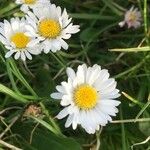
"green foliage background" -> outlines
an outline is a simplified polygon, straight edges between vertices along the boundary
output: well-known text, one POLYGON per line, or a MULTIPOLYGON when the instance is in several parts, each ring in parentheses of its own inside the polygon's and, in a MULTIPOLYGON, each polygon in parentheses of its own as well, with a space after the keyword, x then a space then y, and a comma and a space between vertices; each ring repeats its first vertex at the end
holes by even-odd
MULTIPOLYGON (((0 150, 10 149, 1 141, 3 141, 21 149, 30 150, 83 150, 96 150, 97 141, 100 139, 101 146, 100 147, 101 150, 130 150, 133 144, 142 142, 147 139, 144 144, 137 145, 132 149, 139 150, 150 150, 150 143, 148 140, 150 136, 150 111, 149 107, 150 101, 150 45, 150 41, 149 37, 150 33, 149 23, 150 5, 148 0, 70 0, 54 0, 50 2, 67 9, 75 24, 80 24, 81 28, 81 32, 73 36, 68 42, 70 46, 68 50, 55 53, 44 54, 37 56, 31 61, 27 61, 25 65, 22 61, 16 61, 12 58, 5 60, 4 55, 6 50, 2 44, 0 46, 0 129, 0 150), (109 69, 111 76, 116 78, 119 90, 124 92, 119 100, 122 102, 119 109, 119 115, 113 120, 117 120, 103 128, 101 134, 93 135, 89 135, 80 127, 73 132, 72 128, 66 129, 64 127, 65 120, 59 120, 55 119, 55 115, 60 111, 59 101, 55 101, 50 98, 50 93, 55 91, 55 86, 66 79, 65 69, 69 66, 75 68, 81 63, 85 63, 89 65, 98 64, 105 68, 109 69), (143 19, 142 26, 136 29, 119 28, 118 23, 123 20, 123 16, 125 9, 129 9, 133 5, 137 6, 142 13, 143 19), (43 109, 39 117, 32 116, 22 117, 29 104, 39 105, 43 109)), ((13 16, 18 16, 22 17, 23 15, 19 10, 19 6, 17 6, 10 0, 0 0, 0 20, 9 19, 13 16)))

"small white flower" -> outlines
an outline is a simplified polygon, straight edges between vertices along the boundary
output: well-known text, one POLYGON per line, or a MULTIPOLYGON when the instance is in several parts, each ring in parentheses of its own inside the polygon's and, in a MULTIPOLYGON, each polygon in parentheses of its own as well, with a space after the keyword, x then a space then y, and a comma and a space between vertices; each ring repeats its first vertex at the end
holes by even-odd
POLYGON ((133 28, 137 28, 141 26, 142 17, 141 16, 141 12, 137 10, 139 9, 133 7, 133 6, 129 9, 131 10, 128 10, 125 14, 124 21, 120 22, 119 25, 121 27, 123 27, 126 23, 128 27, 128 28, 135 27, 133 28))
POLYGON ((24 12, 28 12, 30 8, 31 9, 32 9, 36 7, 41 7, 41 10, 45 5, 49 5, 50 4, 50 0, 16 0, 16 4, 22 5, 21 8, 22 11, 24 12))
POLYGON ((37 37, 41 42, 41 44, 43 47, 44 52, 47 53, 51 50, 53 52, 59 51, 62 48, 66 50, 68 49, 68 45, 64 40, 65 38, 65 40, 70 38, 72 34, 74 34, 80 31, 78 25, 73 25, 73 23, 71 23, 72 18, 69 18, 68 14, 67 13, 65 8, 62 12, 62 10, 59 6, 57 7, 53 4, 52 4, 45 7, 42 9, 35 8, 33 11, 35 13, 29 12, 28 11, 28 15, 26 17, 29 23, 33 26, 34 30, 31 29, 30 34, 31 34, 37 37))
POLYGON ((107 121, 112 121, 111 115, 112 116, 116 116, 116 113, 118 113, 118 109, 116 108, 120 103, 121 102, 114 99, 120 97, 119 90, 115 88, 117 84, 116 82, 113 78, 109 78, 109 74, 107 69, 101 69, 100 65, 95 65, 91 67, 88 67, 84 64, 79 66, 76 73, 74 71, 72 68, 67 68, 68 81, 66 82, 62 82, 61 85, 56 86, 56 88, 58 92, 54 93, 51 94, 51 97, 55 99, 61 99, 61 100, 60 104, 64 107, 65 107, 57 116, 58 119, 61 119, 67 116, 68 116, 67 120, 65 124, 65 127, 70 127, 68 126, 72 125, 73 129, 76 129, 78 124, 82 126, 89 134, 94 134, 96 130, 99 130, 100 126, 104 126, 109 122, 107 121))
POLYGON ((0 23, 0 40, 5 46, 9 51, 6 53, 5 57, 7 58, 14 54, 15 52, 15 54, 14 58, 17 59, 21 58, 24 62, 26 59, 26 57, 31 60, 32 58, 31 54, 36 55, 37 55, 42 52, 41 51, 40 47, 38 43, 39 41, 33 37, 28 35, 27 32, 28 30, 24 27, 26 26, 26 22, 24 18, 21 19, 21 20, 18 18, 12 18, 9 23, 7 20, 4 20, 4 23, 0 23))

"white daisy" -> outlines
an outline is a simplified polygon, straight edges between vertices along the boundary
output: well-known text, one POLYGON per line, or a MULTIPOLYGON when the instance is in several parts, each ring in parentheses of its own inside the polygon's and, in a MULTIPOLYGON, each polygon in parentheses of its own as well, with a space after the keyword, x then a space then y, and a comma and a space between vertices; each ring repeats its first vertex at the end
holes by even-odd
POLYGON ((62 48, 66 50, 68 49, 68 44, 63 40, 69 39, 71 36, 71 34, 74 34, 80 31, 78 25, 73 25, 73 23, 71 23, 72 18, 69 18, 68 14, 67 13, 65 8, 63 11, 63 13, 59 6, 57 7, 53 4, 52 4, 45 7, 42 9, 35 8, 33 11, 35 13, 29 12, 28 11, 28 15, 26 17, 29 23, 33 26, 34 30, 32 28, 29 33, 35 36, 40 40, 43 47, 44 52, 47 53, 51 50, 53 52, 55 52, 62 49, 60 48, 62 48))
POLYGON ((26 22, 24 18, 21 19, 21 20, 18 18, 12 18, 9 23, 7 20, 4 20, 4 23, 0 23, 0 40, 5 46, 9 51, 6 53, 5 57, 7 58, 14 54, 15 52, 15 54, 14 58, 17 59, 21 58, 24 62, 26 59, 26 57, 31 60, 32 58, 31 54, 36 55, 37 55, 42 52, 41 51, 40 47, 38 44, 39 40, 35 39, 34 37, 30 36, 26 33, 28 31, 25 26, 26 26, 26 22))
POLYGON ((28 12, 29 10, 34 8, 37 7, 41 7, 42 10, 42 7, 46 6, 44 5, 49 5, 50 4, 50 0, 16 0, 16 2, 15 0, 16 4, 22 5, 20 9, 24 12, 28 12))
POLYGON ((56 117, 59 119, 61 119, 67 116, 68 116, 67 120, 65 124, 65 127, 70 127, 68 126, 72 125, 73 129, 76 129, 78 124, 82 126, 89 134, 94 134, 96 130, 99 130, 100 126, 104 126, 109 122, 107 121, 112 121, 111 115, 112 116, 116 116, 116 113, 118 113, 118 109, 116 108, 120 103, 121 102, 114 99, 120 97, 119 90, 115 88, 117 84, 116 82, 113 78, 109 78, 109 74, 107 69, 101 69, 100 65, 95 65, 91 67, 88 67, 84 64, 79 66, 76 73, 74 71, 72 68, 67 68, 68 81, 66 82, 62 82, 61 85, 56 86, 56 88, 58 92, 54 93, 51 94, 51 97, 55 99, 61 99, 61 100, 60 104, 64 107, 65 107, 56 117))
POLYGON ((123 27, 126 23, 129 29, 130 28, 132 27, 137 28, 141 26, 142 16, 141 17, 141 13, 142 12, 138 11, 138 8, 134 8, 134 6, 133 6, 129 9, 131 10, 128 10, 125 14, 124 21, 120 22, 119 25, 121 27, 123 27))

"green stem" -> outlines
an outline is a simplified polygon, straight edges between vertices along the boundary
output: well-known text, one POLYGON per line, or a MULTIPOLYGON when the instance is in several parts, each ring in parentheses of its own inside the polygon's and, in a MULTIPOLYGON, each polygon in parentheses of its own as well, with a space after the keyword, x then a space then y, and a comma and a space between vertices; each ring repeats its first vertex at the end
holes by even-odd
POLYGON ((148 34, 147 36, 148 32, 148 28, 147 17, 147 0, 144 0, 144 28, 146 40, 146 41, 149 46, 148 34))
POLYGON ((55 122, 53 118, 49 115, 49 113, 42 102, 41 101, 40 105, 42 108, 44 112, 44 113, 49 119, 55 129, 60 135, 64 136, 61 132, 60 128, 59 127, 55 122))
POLYGON ((13 71, 12 71, 15 75, 24 85, 30 92, 31 94, 37 98, 39 97, 37 95, 28 83, 22 75, 16 65, 14 61, 12 60, 11 60, 9 61, 10 65, 11 66, 13 71))
POLYGON ((58 61, 58 63, 64 68, 66 68, 66 66, 56 55, 52 52, 49 53, 58 61))
POLYGON ((150 55, 147 55, 141 62, 129 69, 113 77, 116 78, 120 78, 131 72, 132 72, 142 66, 144 62, 150 58, 150 55))
POLYGON ((18 89, 14 80, 14 78, 11 71, 11 68, 8 61, 6 63, 7 68, 7 72, 12 85, 13 88, 19 95, 20 93, 18 89))

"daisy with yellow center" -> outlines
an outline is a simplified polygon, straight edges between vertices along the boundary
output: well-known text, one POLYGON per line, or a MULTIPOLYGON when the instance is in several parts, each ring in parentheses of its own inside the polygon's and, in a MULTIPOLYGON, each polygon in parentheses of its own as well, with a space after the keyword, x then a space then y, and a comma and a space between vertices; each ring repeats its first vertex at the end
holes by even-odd
MULTIPOLYGON (((28 31, 26 27, 27 24, 23 17, 21 20, 18 18, 12 18, 9 23, 7 20, 4 20, 4 23, 1 23, 0 28, 0 40, 5 46, 9 51, 6 53, 5 57, 7 58, 14 54, 15 52, 14 58, 17 59, 21 58, 24 62, 26 59, 27 58, 31 60, 32 58, 31 54, 36 55, 40 54, 41 53, 41 49, 38 43, 39 43, 39 40, 36 39, 32 36, 26 33, 28 32, 28 31)), ((32 28, 31 26, 30 28, 32 28)))
POLYGON ((50 51, 55 52, 61 50, 61 48, 65 49, 66 50, 68 49, 68 45, 65 41, 65 40, 70 38, 72 34, 74 34, 80 31, 78 25, 73 25, 71 22, 72 18, 69 18, 68 14, 67 13, 65 8, 62 12, 62 10, 60 7, 53 4, 45 6, 41 9, 40 9, 37 7, 33 9, 33 14, 32 12, 28 12, 28 14, 26 17, 29 23, 33 26, 34 30, 34 32, 32 29, 31 33, 37 37, 41 42, 42 47, 44 52, 47 53, 50 51))
POLYGON ((45 5, 49 5, 50 4, 50 0, 16 0, 16 4, 22 5, 21 8, 22 11, 26 13, 27 12, 31 9, 34 9, 36 7, 41 7, 41 8, 45 6, 45 5))
POLYGON ((123 27, 126 23, 128 27, 129 28, 134 27, 132 28, 137 28, 141 26, 142 17, 141 16, 141 12, 137 10, 139 9, 133 7, 133 6, 129 9, 131 10, 128 10, 125 14, 124 21, 121 21, 119 24, 120 27, 123 27))
POLYGON ((88 67, 84 64, 79 66, 76 73, 74 71, 72 68, 67 68, 68 81, 66 82, 62 82, 61 85, 56 86, 56 88, 58 92, 54 93, 51 94, 51 97, 55 99, 61 99, 60 103, 64 108, 57 116, 58 119, 61 119, 67 116, 68 116, 67 120, 65 124, 65 127, 69 127, 71 124, 74 130, 75 129, 77 128, 77 125, 81 125, 89 134, 94 134, 96 130, 99 130, 100 126, 104 126, 109 122, 107 121, 112 121, 111 115, 112 116, 116 116, 117 111, 119 110, 115 107, 120 104, 120 102, 116 100, 114 100, 120 96, 119 91, 116 87, 116 82, 113 78, 109 78, 109 74, 107 70, 105 69, 101 69, 100 65, 95 65, 91 67, 88 67))

